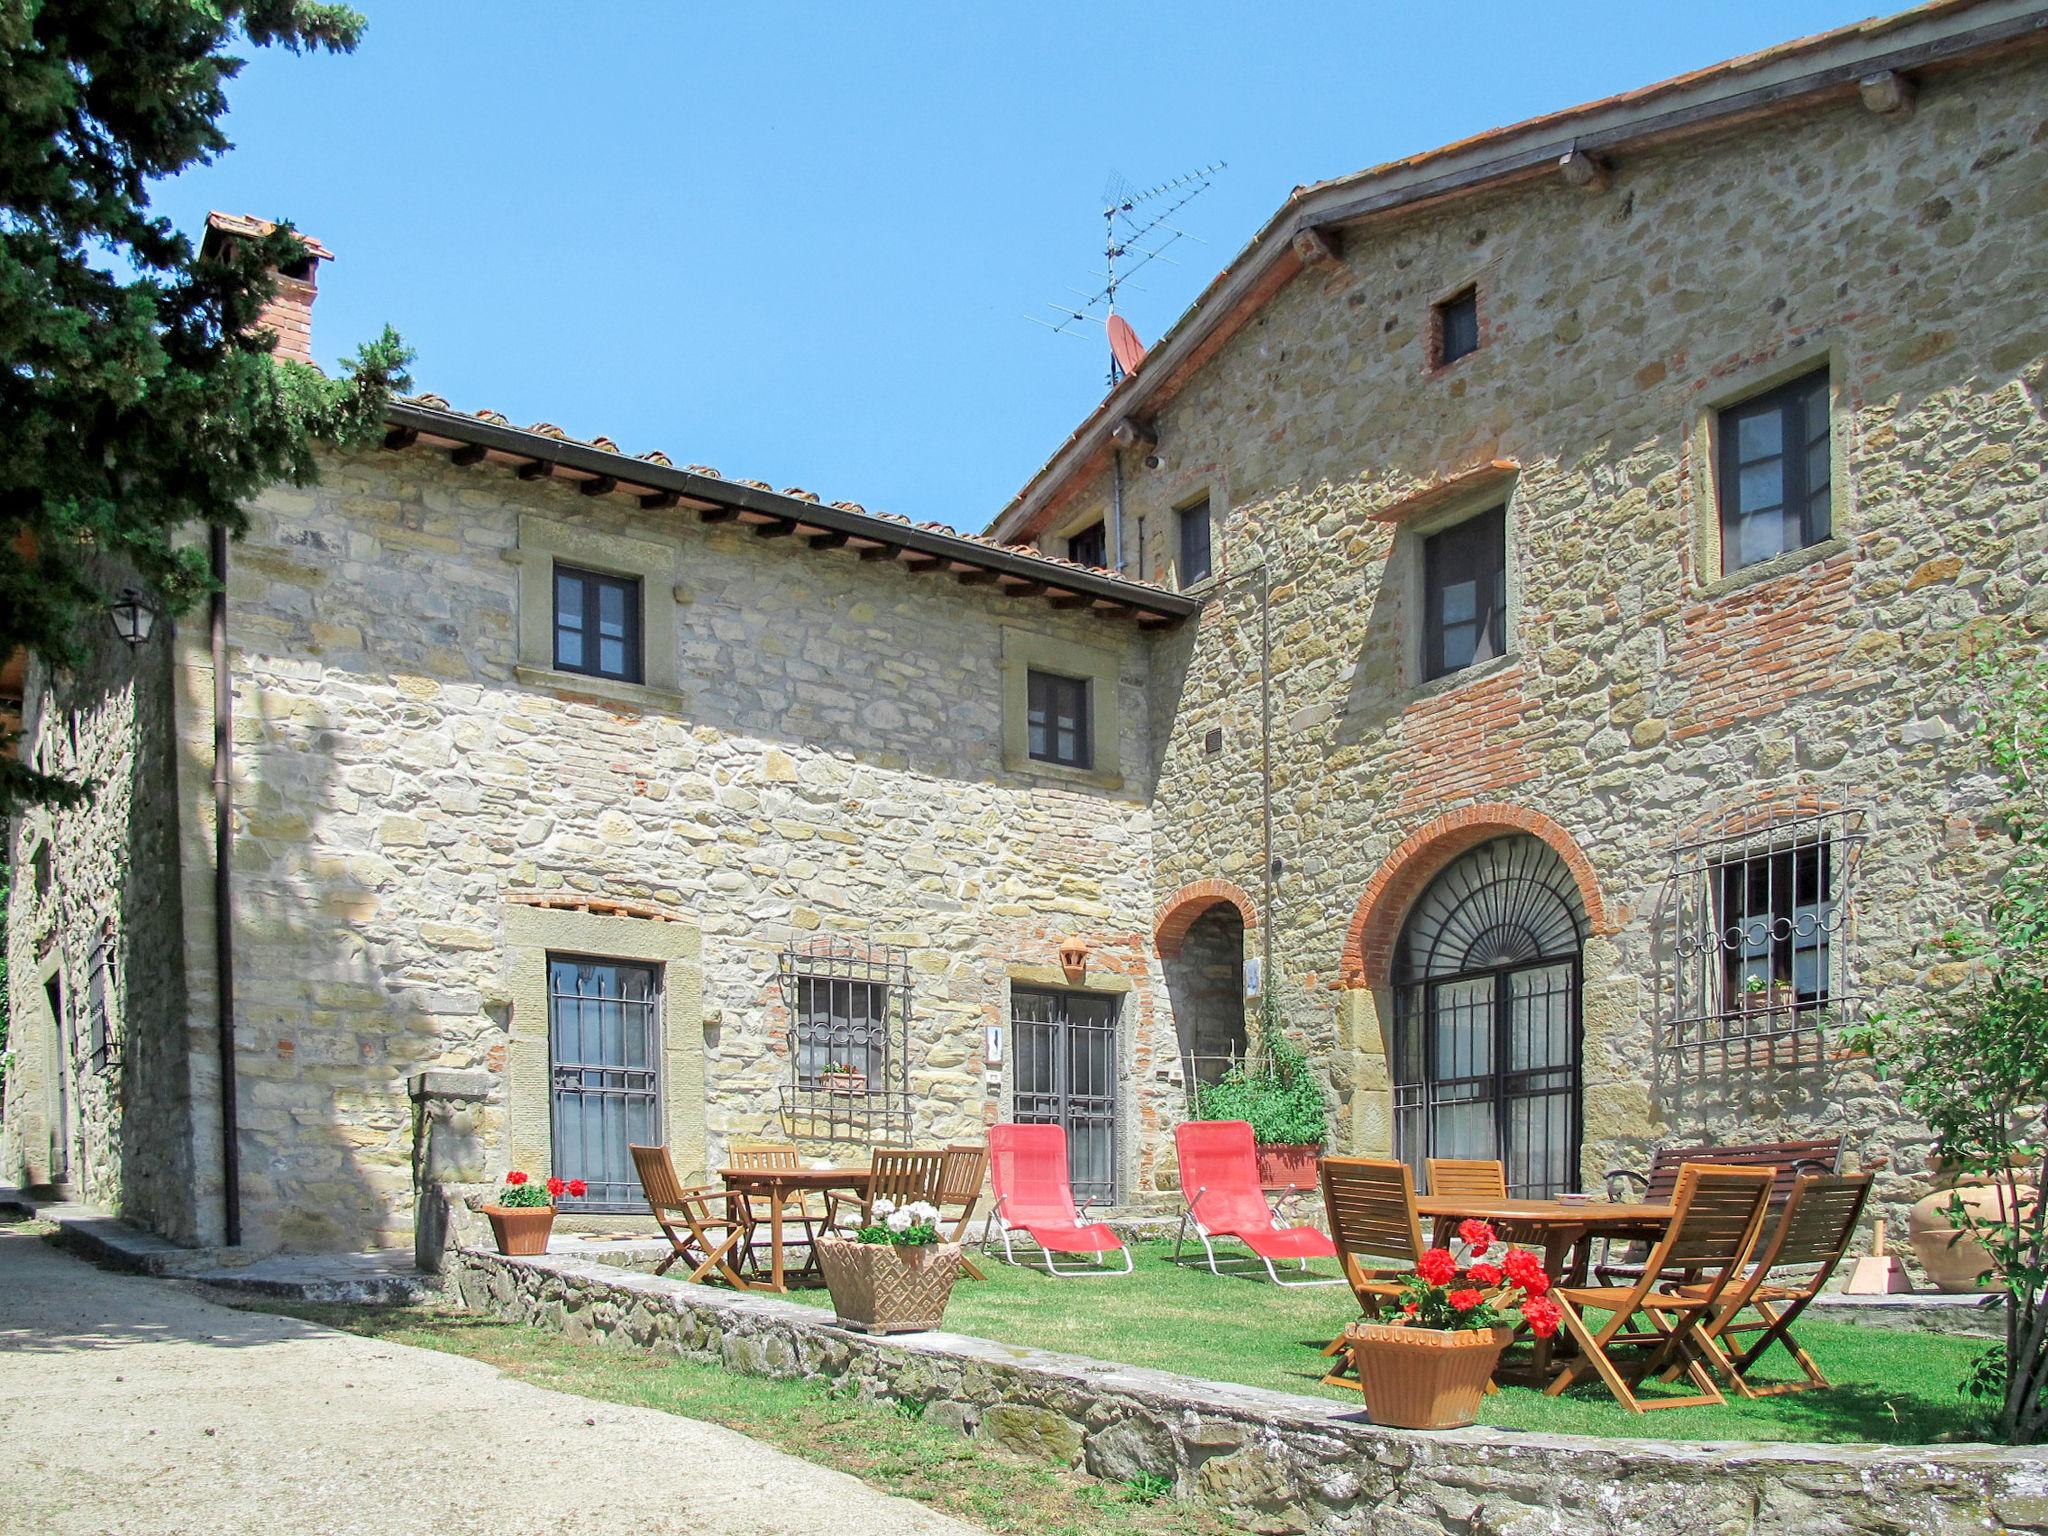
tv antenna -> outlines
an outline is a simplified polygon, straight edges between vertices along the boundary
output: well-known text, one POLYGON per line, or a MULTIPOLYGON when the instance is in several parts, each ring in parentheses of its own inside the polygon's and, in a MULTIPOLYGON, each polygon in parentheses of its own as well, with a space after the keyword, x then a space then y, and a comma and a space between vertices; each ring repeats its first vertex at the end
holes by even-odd
POLYGON ((1057 333, 1084 338, 1096 325, 1103 326, 1110 352, 1107 380, 1112 388, 1143 359, 1145 349, 1125 319, 1115 310, 1119 291, 1154 260, 1178 265, 1167 252, 1181 241, 1205 243, 1174 222, 1175 216, 1210 187, 1228 163, 1219 160, 1142 190, 1134 190, 1121 174, 1112 173, 1103 191, 1105 269, 1096 275, 1103 284, 1092 292, 1072 288, 1081 304, 1047 301, 1059 317, 1056 321, 1029 314, 1026 318, 1057 333))

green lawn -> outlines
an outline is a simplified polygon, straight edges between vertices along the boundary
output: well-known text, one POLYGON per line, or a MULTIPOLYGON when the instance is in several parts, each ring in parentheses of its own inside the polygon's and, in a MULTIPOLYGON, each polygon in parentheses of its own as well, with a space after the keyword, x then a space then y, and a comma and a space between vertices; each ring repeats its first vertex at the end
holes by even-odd
MULTIPOLYGON (((991 1259, 985 1284, 961 1278, 945 1319, 948 1329, 990 1339, 1354 1403, 1358 1394, 1319 1384, 1326 1365, 1316 1350, 1359 1312, 1346 1286, 1285 1290, 1258 1278, 1218 1278, 1198 1263, 1175 1267, 1171 1243, 1135 1244, 1135 1272, 1126 1278, 1059 1279, 991 1259)), ((1818 1320, 1799 1327, 1799 1337, 1835 1384, 1832 1389, 1636 1416, 1619 1406, 1596 1381, 1576 1386, 1557 1400, 1529 1388, 1507 1386, 1482 1405, 1481 1421, 1508 1429, 1664 1438, 1919 1443, 1987 1438, 1989 1426, 1957 1388, 1988 1341, 1818 1320)), ((1758 1379, 1788 1379, 1797 1373, 1782 1351, 1758 1379)), ((793 1300, 829 1308, 822 1289, 793 1292, 793 1300)), ((1691 1391, 1682 1380, 1672 1393, 1691 1391)))

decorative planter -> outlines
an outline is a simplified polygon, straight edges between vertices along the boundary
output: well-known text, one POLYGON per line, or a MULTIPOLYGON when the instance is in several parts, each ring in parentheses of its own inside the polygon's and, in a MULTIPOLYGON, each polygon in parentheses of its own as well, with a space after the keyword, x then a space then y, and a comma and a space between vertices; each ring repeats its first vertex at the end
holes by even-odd
POLYGON ((871 1244, 825 1235, 818 1240, 818 1255, 840 1324, 874 1335, 939 1328, 958 1270, 961 1247, 953 1242, 919 1245, 871 1244))
POLYGON ((1373 1424, 1414 1429, 1456 1428, 1471 1424, 1500 1356, 1514 1335, 1512 1328, 1441 1330, 1386 1324, 1356 1323, 1347 1328, 1345 1337, 1373 1424))
POLYGON ((867 1080, 864 1074, 857 1072, 826 1072, 821 1075, 820 1081, 829 1093, 841 1096, 865 1096, 868 1090, 867 1080))
MULTIPOLYGON (((1997 1288, 1994 1282, 1978 1278, 1992 1267, 1990 1258, 1982 1244, 1964 1227, 1961 1237, 1948 1209, 1954 1196, 1960 1195, 1965 1208, 1982 1221, 2004 1220, 2010 1215, 2005 1186, 1978 1176, 1961 1181, 1956 1187, 1940 1187, 1914 1204, 1908 1218, 1908 1243, 1936 1291, 1955 1294, 1985 1292, 1997 1288)), ((2030 1183, 2018 1185, 2021 1215, 2030 1210, 2041 1195, 2030 1183)))
POLYGON ((1295 1145, 1260 1145, 1257 1149, 1258 1172, 1262 1186, 1269 1190, 1310 1190, 1318 1186, 1321 1146, 1316 1144, 1295 1145))
POLYGON ((552 1205, 535 1207, 508 1207, 487 1203, 481 1208, 489 1220, 499 1252, 507 1256, 531 1256, 545 1254, 556 1211, 552 1205))

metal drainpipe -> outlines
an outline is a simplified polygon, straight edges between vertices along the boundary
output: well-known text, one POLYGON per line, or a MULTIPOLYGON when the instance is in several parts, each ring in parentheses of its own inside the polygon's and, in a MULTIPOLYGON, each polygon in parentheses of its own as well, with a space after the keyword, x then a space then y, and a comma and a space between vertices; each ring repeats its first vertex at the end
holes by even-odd
POLYGON ((214 691, 214 758, 213 781, 215 829, 214 914, 225 1244, 231 1247, 241 1244, 232 922, 232 691, 227 652, 227 605, 228 533, 218 524, 210 530, 211 570, 216 585, 210 601, 210 641, 214 691))

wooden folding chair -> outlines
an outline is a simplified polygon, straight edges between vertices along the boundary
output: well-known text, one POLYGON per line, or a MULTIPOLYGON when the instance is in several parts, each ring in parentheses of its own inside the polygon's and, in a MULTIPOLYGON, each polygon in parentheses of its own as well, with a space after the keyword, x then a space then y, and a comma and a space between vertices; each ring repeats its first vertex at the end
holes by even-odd
POLYGON ((680 1258, 694 1266, 687 1279, 699 1283, 714 1271, 739 1291, 752 1288, 727 1258, 736 1247, 744 1250, 750 1228, 737 1203, 721 1185, 682 1186, 666 1146, 631 1146, 630 1150, 644 1194, 648 1200, 654 1219, 674 1249, 653 1272, 662 1275, 680 1258))
POLYGON ((1715 1353, 1701 1326, 1716 1314, 1724 1291, 1749 1256, 1765 1218, 1774 1170, 1689 1163, 1681 1170, 1674 1195, 1672 1221, 1649 1255, 1642 1276, 1632 1285, 1559 1286, 1551 1294, 1559 1304, 1564 1327, 1584 1353, 1566 1363, 1545 1390, 1555 1397, 1589 1371, 1595 1372, 1618 1401, 1632 1412, 1725 1403, 1703 1361, 1715 1353), (1696 1396, 1641 1399, 1632 1388, 1669 1365, 1682 1367, 1701 1390, 1696 1396), (1680 1290, 1660 1289, 1660 1275, 1668 1269, 1689 1272, 1702 1278, 1680 1290), (1590 1307, 1610 1314, 1596 1331, 1582 1315, 1590 1307), (1641 1351, 1638 1356, 1618 1363, 1611 1352, 1624 1347, 1641 1351))
POLYGON ((1872 1187, 1872 1173, 1851 1175, 1808 1175, 1798 1180, 1774 1231, 1764 1238, 1751 1269, 1725 1287, 1714 1315, 1701 1329, 1709 1360, 1745 1398, 1755 1399, 1832 1385, 1790 1331, 1791 1325, 1823 1290, 1854 1238, 1872 1187), (1748 1382, 1747 1373, 1775 1343, 1781 1343, 1798 1364, 1806 1380, 1758 1385, 1748 1382), (1770 1279, 1774 1271, 1811 1268, 1809 1272, 1779 1284, 1770 1279), (1740 1348, 1742 1334, 1759 1335, 1745 1348, 1740 1348))
MULTIPOLYGON (((1426 1251, 1416 1208, 1412 1171, 1405 1162, 1349 1157, 1324 1157, 1321 1167, 1321 1180, 1330 1236, 1338 1251, 1339 1263, 1365 1316, 1378 1317, 1384 1303, 1398 1299, 1402 1282, 1389 1272, 1391 1266, 1413 1267, 1426 1251)), ((1359 1388, 1356 1377, 1346 1375, 1343 1360, 1323 1380, 1328 1385, 1359 1388)), ((1342 1332, 1321 1351, 1326 1356, 1344 1356, 1346 1347, 1342 1332)))
POLYGON ((899 1208, 917 1200, 937 1205, 945 1153, 937 1150, 877 1149, 872 1155, 870 1183, 861 1210, 862 1224, 871 1221, 876 1200, 886 1198, 899 1208))
POLYGON ((966 1232, 979 1203, 988 1163, 988 1154, 985 1146, 953 1145, 943 1150, 935 1204, 940 1208, 943 1220, 952 1220, 953 1226, 947 1241, 962 1245, 961 1267, 972 1279, 985 1280, 986 1276, 966 1253, 964 1245, 966 1232))
MULTIPOLYGON (((1432 1197, 1470 1200, 1476 1205, 1489 1205, 1509 1198, 1504 1166, 1498 1159, 1427 1158, 1425 1164, 1428 1194, 1432 1197)), ((1433 1240, 1438 1246, 1449 1246, 1458 1217, 1438 1217, 1434 1223, 1433 1240)), ((1514 1241, 1514 1234, 1496 1224, 1497 1234, 1503 1242, 1514 1241)))
MULTIPOLYGON (((798 1274, 822 1273, 816 1247, 817 1236, 830 1229, 836 1210, 835 1196, 827 1192, 822 1211, 805 1195, 784 1203, 785 1234, 789 1236, 787 1224, 793 1220, 801 1227, 807 1257, 798 1274)), ((728 1152, 728 1166, 738 1169, 796 1169, 802 1165, 799 1150, 794 1144, 756 1143, 732 1145, 728 1152)), ((771 1224, 770 1198, 750 1195, 745 1201, 749 1223, 757 1231, 771 1224)))

